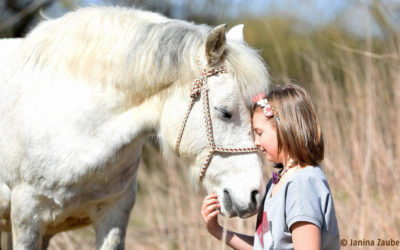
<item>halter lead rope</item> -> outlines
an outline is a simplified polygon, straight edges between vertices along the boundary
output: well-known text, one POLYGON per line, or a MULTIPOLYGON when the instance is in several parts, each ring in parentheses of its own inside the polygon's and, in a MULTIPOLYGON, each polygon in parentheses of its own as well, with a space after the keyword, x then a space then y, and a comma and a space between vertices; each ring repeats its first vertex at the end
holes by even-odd
POLYGON ((210 113, 208 93, 207 79, 212 76, 220 74, 227 73, 227 71, 223 66, 219 66, 208 70, 204 69, 202 75, 194 80, 190 97, 191 97, 191 101, 186 112, 181 128, 179 132, 176 144, 175 151, 179 158, 180 154, 179 150, 181 139, 182 139, 185 127, 192 108, 199 94, 201 94, 203 106, 203 112, 205 121, 206 129, 207 136, 210 147, 211 147, 199 176, 201 183, 213 154, 218 152, 223 153, 248 153, 257 151, 257 147, 255 146, 243 148, 219 147, 216 146, 213 135, 212 124, 210 113))

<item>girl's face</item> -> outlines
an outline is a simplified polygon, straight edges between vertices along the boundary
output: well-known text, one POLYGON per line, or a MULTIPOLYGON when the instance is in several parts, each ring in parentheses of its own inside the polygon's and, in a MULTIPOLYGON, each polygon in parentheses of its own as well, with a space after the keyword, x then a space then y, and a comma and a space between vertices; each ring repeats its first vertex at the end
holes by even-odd
POLYGON ((255 145, 259 147, 262 152, 265 156, 267 160, 272 162, 279 163, 284 163, 283 161, 284 157, 283 150, 278 154, 278 148, 277 133, 276 129, 272 123, 272 121, 269 121, 265 116, 262 110, 256 110, 253 115, 252 122, 253 127, 255 134, 255 145))

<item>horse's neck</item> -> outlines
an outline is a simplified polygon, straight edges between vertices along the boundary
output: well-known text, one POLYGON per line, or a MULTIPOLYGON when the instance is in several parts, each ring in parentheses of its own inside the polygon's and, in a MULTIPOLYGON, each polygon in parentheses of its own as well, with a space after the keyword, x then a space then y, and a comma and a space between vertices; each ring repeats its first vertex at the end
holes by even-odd
POLYGON ((118 118, 113 122, 118 127, 123 124, 129 125, 127 128, 127 134, 132 138, 136 138, 148 135, 152 133, 156 133, 159 126, 160 119, 162 111, 161 103, 164 102, 157 96, 152 96, 133 106, 124 112, 119 114, 118 118))
POLYGON ((0 39, 0 52, 1 56, 0 65, 0 77, 2 77, 2 74, 8 73, 6 72, 10 70, 9 69, 10 61, 15 57, 15 53, 18 48, 23 40, 24 39, 0 39))

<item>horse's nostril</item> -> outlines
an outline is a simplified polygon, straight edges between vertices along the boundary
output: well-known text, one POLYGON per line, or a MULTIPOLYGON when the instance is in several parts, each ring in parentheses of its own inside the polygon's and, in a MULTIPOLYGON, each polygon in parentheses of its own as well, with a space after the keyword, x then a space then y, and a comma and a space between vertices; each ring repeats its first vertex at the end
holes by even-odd
POLYGON ((226 189, 223 190, 224 195, 223 196, 223 200, 225 207, 225 208, 230 209, 232 209, 232 205, 233 205, 232 199, 228 190, 226 189))
POLYGON ((252 208, 257 206, 257 200, 259 193, 259 191, 257 190, 253 190, 251 193, 251 205, 250 207, 252 208))
POLYGON ((223 190, 224 194, 225 199, 226 198, 230 198, 230 195, 228 190, 226 189, 223 190))

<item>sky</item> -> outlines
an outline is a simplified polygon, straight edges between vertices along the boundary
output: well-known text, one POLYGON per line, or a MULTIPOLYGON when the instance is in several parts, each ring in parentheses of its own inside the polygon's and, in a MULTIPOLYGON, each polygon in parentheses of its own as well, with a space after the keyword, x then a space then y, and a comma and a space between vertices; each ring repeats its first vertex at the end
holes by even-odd
POLYGON ((275 14, 291 16, 299 19, 314 28, 318 28, 335 19, 336 22, 343 27, 343 29, 358 36, 363 36, 367 34, 374 35, 379 35, 380 31, 374 20, 370 13, 369 4, 371 4, 372 0, 271 0, 263 1, 259 0, 261 6, 255 6, 252 10, 253 13, 268 14, 275 14))
MULTIPOLYGON (((228 7, 226 13, 233 17, 237 17, 243 14, 243 10, 245 10, 245 14, 258 15, 263 15, 273 13, 281 13, 287 15, 293 15, 302 19, 312 22, 320 21, 325 22, 335 17, 336 13, 345 7, 350 0, 220 0, 220 2, 225 2, 228 7)), ((81 0, 79 5, 86 6, 96 4, 101 4, 107 2, 107 0, 81 0)), ((181 5, 185 2, 189 2, 186 0, 166 0, 178 6, 181 5)), ((205 1, 199 0, 192 0, 190 5, 203 5, 205 1)))
POLYGON ((275 0, 270 0, 266 1, 258 0, 259 6, 255 5, 251 8, 251 12, 259 14, 264 14, 279 13, 283 15, 290 15, 306 21, 312 23, 325 23, 335 18, 337 13, 346 7, 349 1, 343 0, 283 0, 279 1, 275 0))
MULTIPOLYGON (((227 6, 224 15, 234 18, 238 18, 244 15, 253 16, 277 15, 294 17, 300 20, 310 27, 314 28, 318 28, 335 19, 346 30, 351 33, 361 36, 366 34, 379 35, 379 29, 372 19, 367 6, 374 0, 217 0, 227 6), (340 19, 338 20, 337 16, 340 12, 340 19)), ((189 3, 192 9, 199 9, 204 10, 204 0, 158 0, 161 1, 167 1, 177 6, 172 13, 175 18, 185 19, 184 13, 180 13, 179 6, 189 3)), ((105 3, 109 0, 75 0, 81 6, 85 6, 105 3)), ((393 0, 381 0, 384 1, 395 1, 393 0)))
MULTIPOLYGON (((226 13, 234 18, 244 14, 255 16, 259 16, 268 14, 279 13, 283 15, 289 15, 297 17, 303 20, 306 20, 312 23, 319 23, 317 22, 326 23, 336 16, 337 13, 345 7, 349 2, 355 0, 218 0, 221 2, 225 2, 227 7, 228 7, 226 13)), ((200 0, 193 0, 189 2, 193 5, 204 4, 204 1, 200 0)), ((169 0, 178 5, 182 3, 185 0, 169 0)), ((100 0, 93 0, 98 1, 100 0)))

